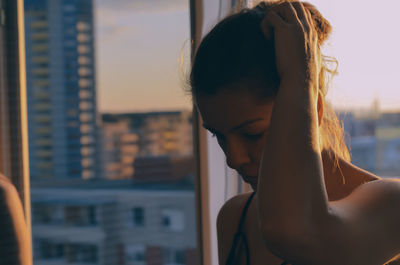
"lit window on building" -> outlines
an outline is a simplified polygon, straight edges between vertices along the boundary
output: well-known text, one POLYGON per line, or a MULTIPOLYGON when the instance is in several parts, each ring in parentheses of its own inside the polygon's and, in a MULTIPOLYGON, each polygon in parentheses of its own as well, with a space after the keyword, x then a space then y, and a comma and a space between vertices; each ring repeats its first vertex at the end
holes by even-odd
POLYGON ((81 90, 80 89, 79 94, 80 99, 88 99, 92 97, 93 95, 94 94, 90 91, 85 90, 81 90))
POLYGON ((89 87, 93 85, 93 83, 91 79, 84 78, 80 78, 78 83, 80 88, 85 88, 89 87))
POLYGON ((78 45, 77 49, 80 54, 85 54, 90 52, 91 50, 90 46, 86 45, 81 45, 83 44, 79 45, 78 45))
MULTIPOLYGON (((94 148, 90 147, 83 147, 82 149, 81 147, 81 152, 82 156, 86 156, 94 154, 95 150, 94 148)), ((86 164, 90 164, 92 163, 88 163, 86 164)), ((84 160, 83 160, 83 161, 87 162, 84 160)), ((92 162, 93 164, 93 161, 92 162)))
POLYGON ((33 92, 33 97, 37 99, 49 99, 50 97, 50 93, 48 91, 40 89, 35 89, 33 92))
POLYGON ((48 51, 49 48, 47 44, 36 44, 32 45, 32 51, 35 52, 43 52, 48 51))
POLYGON ((93 120, 93 114, 91 113, 82 113, 78 116, 81 118, 79 118, 81 122, 88 122, 92 120, 93 120))
POLYGON ((90 179, 95 177, 95 174, 93 170, 83 170, 82 173, 82 178, 85 179, 90 179))
POLYGON ((48 25, 47 21, 42 21, 38 20, 40 21, 35 21, 31 23, 31 28, 34 29, 42 29, 47 28, 48 25))
MULTIPOLYGON (((83 158, 81 161, 81 163, 82 167, 86 168, 87 167, 93 166, 94 162, 93 159, 87 158, 83 158)), ((81 151, 82 153, 82 148, 81 151)))
POLYGON ((83 101, 79 103, 79 106, 80 110, 89 110, 93 108, 93 106, 92 102, 83 101))
POLYGON ((81 139, 81 144, 85 145, 86 144, 90 144, 95 142, 95 140, 93 136, 82 136, 81 139))
POLYGON ((39 33, 33 33, 31 36, 31 40, 34 41, 41 41, 48 40, 48 34, 45 32, 41 32, 39 33))
POLYGON ((50 83, 48 79, 41 79, 33 81, 33 86, 36 87, 48 87, 50 83))
POLYGON ((82 65, 92 64, 91 63, 91 59, 89 57, 85 56, 79 56, 78 59, 78 63, 82 65))
POLYGON ((80 67, 78 70, 79 77, 80 76, 90 76, 92 74, 92 70, 90 68, 84 67, 80 67))
POLYGON ((39 134, 50 134, 51 132, 51 128, 46 126, 47 127, 42 127, 36 128, 34 129, 34 133, 39 134))
POLYGON ((88 23, 81 21, 79 21, 76 25, 77 30, 82 31, 86 31, 91 29, 90 23, 89 25, 88 23))
POLYGON ((93 129, 93 125, 87 124, 83 124, 80 129, 81 131, 81 133, 89 133, 93 132, 94 128, 93 129))
POLYGON ((91 38, 89 34, 81 33, 80 32, 77 36, 77 38, 78 42, 82 43, 83 42, 89 42, 91 38))

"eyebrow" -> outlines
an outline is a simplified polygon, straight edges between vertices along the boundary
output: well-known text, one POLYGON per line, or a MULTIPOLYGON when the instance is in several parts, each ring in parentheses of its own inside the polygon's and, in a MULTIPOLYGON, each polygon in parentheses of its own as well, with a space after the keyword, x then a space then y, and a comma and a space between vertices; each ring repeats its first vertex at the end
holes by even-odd
MULTIPOLYGON (((236 126, 230 130, 232 132, 248 125, 255 122, 260 121, 265 119, 262 118, 256 118, 258 119, 249 120, 244 122, 237 126, 236 126)), ((205 124, 201 125, 206 129, 213 133, 214 133, 218 132, 214 129, 205 124)))

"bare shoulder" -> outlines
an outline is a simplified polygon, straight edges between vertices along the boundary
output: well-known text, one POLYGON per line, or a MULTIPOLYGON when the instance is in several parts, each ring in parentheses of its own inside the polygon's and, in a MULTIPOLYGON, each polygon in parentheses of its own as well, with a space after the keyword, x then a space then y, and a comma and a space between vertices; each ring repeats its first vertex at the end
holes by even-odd
POLYGON ((349 210, 358 209, 365 214, 370 213, 374 215, 378 214, 383 214, 382 216, 390 217, 391 220, 394 216, 400 219, 400 213, 398 210, 400 206, 400 180, 393 178, 383 178, 362 184, 352 191, 350 195, 340 200, 331 202, 331 206, 341 208, 344 210, 349 210))
POLYGON ((376 199, 387 201, 385 202, 390 202, 390 206, 394 203, 400 203, 400 180, 393 178, 383 178, 377 180, 371 181, 363 184, 359 186, 352 192, 348 198, 349 199, 356 201, 361 199, 365 200, 367 199, 366 195, 368 195, 371 200, 378 200, 376 199))
MULTIPOLYGON (((365 183, 356 188, 348 197, 331 203, 332 211, 345 218, 342 218, 346 229, 342 230, 341 226, 337 226, 338 229, 331 229, 330 233, 334 234, 341 235, 346 239, 343 245, 349 244, 348 248, 353 250, 355 254, 359 259, 364 258, 367 265, 369 261, 387 260, 395 256, 400 253, 400 239, 398 236, 400 232, 399 224, 400 222, 400 192, 400 180, 393 178, 386 178, 365 183)), ((387 264, 398 264, 398 258, 387 264)))
POLYGON ((225 264, 231 247, 233 242, 234 235, 239 224, 242 208, 246 201, 249 197, 250 193, 245 193, 234 196, 230 199, 226 201, 219 211, 217 218, 217 228, 218 246, 219 260, 219 264, 225 264))
POLYGON ((251 193, 242 193, 244 194, 239 194, 233 197, 226 201, 219 211, 217 220, 217 224, 220 222, 224 223, 225 219, 231 220, 235 217, 240 217, 241 213, 241 210, 243 206, 249 197, 251 193))

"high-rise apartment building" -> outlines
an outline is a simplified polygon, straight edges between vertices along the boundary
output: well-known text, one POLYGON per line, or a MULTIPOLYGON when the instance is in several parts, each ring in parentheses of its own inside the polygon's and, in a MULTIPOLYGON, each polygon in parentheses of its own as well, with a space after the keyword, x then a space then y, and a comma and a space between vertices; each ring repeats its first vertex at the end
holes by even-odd
MULTIPOLYGON (((189 111, 166 111, 164 112, 130 113, 120 114, 103 114, 102 117, 104 156, 102 163, 105 168, 105 174, 108 179, 125 179, 134 177, 135 164, 141 168, 141 174, 140 179, 144 180, 144 176, 154 175, 154 168, 165 173, 165 170, 170 171, 169 166, 173 167, 178 164, 187 164, 190 168, 193 155, 192 132, 192 113, 189 111), (142 158, 139 162, 135 158, 142 158), (149 170, 154 166, 153 170, 149 170)), ((151 179, 159 179, 160 176, 151 179)))
POLYGON ((25 0, 25 17, 28 103, 28 114, 30 161, 30 173, 32 179, 55 178, 92 178, 96 176, 97 144, 97 118, 95 72, 94 29, 93 14, 93 0, 25 0))
POLYGON ((195 194, 192 187, 182 183, 169 185, 163 190, 156 185, 137 185, 128 180, 115 180, 111 181, 98 179, 93 181, 68 180, 60 187, 48 187, 48 182, 31 189, 32 203, 32 219, 34 251, 34 265, 74 264, 89 265, 116 265, 120 264, 131 265, 197 265, 196 235, 195 194))

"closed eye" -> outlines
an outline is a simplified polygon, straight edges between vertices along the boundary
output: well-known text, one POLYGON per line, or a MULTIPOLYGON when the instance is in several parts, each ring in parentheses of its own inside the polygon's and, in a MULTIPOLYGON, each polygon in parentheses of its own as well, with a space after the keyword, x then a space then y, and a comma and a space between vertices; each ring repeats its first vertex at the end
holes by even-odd
POLYGON ((252 134, 244 134, 244 137, 251 140, 256 140, 262 137, 264 133, 263 131, 262 133, 252 134))

